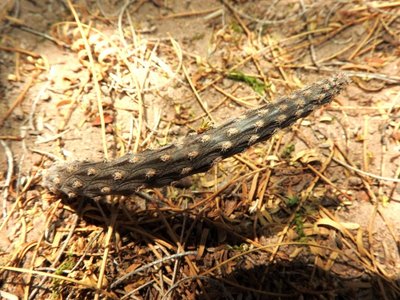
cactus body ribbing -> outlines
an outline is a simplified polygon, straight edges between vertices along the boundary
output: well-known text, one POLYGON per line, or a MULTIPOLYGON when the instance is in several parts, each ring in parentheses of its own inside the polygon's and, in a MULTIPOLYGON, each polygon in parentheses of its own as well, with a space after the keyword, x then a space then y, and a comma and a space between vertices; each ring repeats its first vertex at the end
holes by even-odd
POLYGON ((118 194, 122 195, 131 194, 141 188, 148 187, 158 187, 167 185, 184 177, 209 170, 216 162, 241 152, 256 143, 267 140, 278 130, 292 125, 295 121, 308 115, 318 107, 330 102, 343 88, 348 82, 348 78, 341 74, 328 79, 322 80, 295 92, 289 96, 281 98, 274 102, 246 112, 234 119, 200 134, 190 135, 180 141, 158 149, 148 150, 135 154, 129 153, 115 160, 107 162, 87 162, 57 163, 48 170, 44 183, 52 192, 63 192, 71 197, 80 196, 93 197, 103 195, 118 194))

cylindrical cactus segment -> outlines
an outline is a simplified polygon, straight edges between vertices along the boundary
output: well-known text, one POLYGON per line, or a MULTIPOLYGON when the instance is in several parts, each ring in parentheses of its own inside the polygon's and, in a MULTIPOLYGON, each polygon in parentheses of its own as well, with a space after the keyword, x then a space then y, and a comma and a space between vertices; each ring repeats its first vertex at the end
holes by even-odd
POLYGON ((289 96, 280 98, 275 102, 247 112, 217 127, 200 134, 190 135, 177 142, 155 150, 148 150, 135 154, 129 153, 116 160, 105 162, 88 162, 56 163, 48 170, 43 184, 53 192, 62 192, 71 197, 80 196, 91 197, 114 194, 124 195, 131 194, 144 187, 159 187, 167 185, 184 177, 209 170, 213 165, 221 160, 241 152, 256 143, 267 140, 278 130, 289 126, 299 119, 308 115, 316 108, 331 101, 343 88, 349 81, 347 76, 340 74, 331 78, 322 80, 295 92, 289 96))

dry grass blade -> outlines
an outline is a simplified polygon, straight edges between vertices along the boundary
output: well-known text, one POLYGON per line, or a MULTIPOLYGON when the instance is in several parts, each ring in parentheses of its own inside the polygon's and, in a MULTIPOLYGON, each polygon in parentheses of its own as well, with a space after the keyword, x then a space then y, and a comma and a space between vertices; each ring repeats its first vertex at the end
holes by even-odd
POLYGON ((23 89, 16 99, 14 101, 10 108, 9 108, 5 114, 1 120, 0 118, 0 127, 2 127, 3 126, 5 122, 12 113, 17 106, 20 105, 21 105, 22 101, 24 101, 25 97, 29 90, 32 86, 39 73, 34 73, 28 80, 25 85, 23 89))
POLYGON ((134 275, 141 272, 146 270, 156 265, 164 263, 168 261, 169 260, 171 260, 189 255, 197 255, 197 251, 189 251, 187 252, 179 253, 166 257, 160 259, 152 262, 149 264, 143 266, 123 276, 111 284, 110 288, 114 288, 120 284, 127 280, 134 275))
POLYGON ((75 284, 78 286, 84 287, 98 292, 108 297, 110 297, 110 299, 119 299, 113 295, 113 294, 101 289, 102 290, 99 290, 94 286, 86 283, 79 280, 75 280, 64 276, 38 271, 21 268, 0 266, 0 269, 8 271, 21 273, 26 274, 30 274, 39 276, 43 276, 49 278, 57 279, 66 282, 75 284))
POLYGON ((85 32, 78 15, 75 9, 70 0, 67 0, 68 5, 74 17, 82 38, 84 42, 86 53, 88 57, 90 62, 93 79, 93 83, 95 87, 97 103, 98 105, 98 110, 100 118, 100 122, 102 131, 101 132, 102 136, 103 148, 105 158, 108 159, 108 150, 105 132, 106 132, 105 127, 104 115, 102 102, 100 89, 99 82, 100 77, 94 63, 94 61, 91 49, 87 39, 87 33, 85 32))
POLYGON ((7 144, 2 140, 0 140, 0 143, 3 148, 7 158, 7 172, 4 184, 3 185, 3 196, 2 209, 2 213, 3 219, 7 218, 7 207, 6 202, 8 198, 8 193, 11 182, 12 177, 14 168, 13 156, 11 150, 7 144))

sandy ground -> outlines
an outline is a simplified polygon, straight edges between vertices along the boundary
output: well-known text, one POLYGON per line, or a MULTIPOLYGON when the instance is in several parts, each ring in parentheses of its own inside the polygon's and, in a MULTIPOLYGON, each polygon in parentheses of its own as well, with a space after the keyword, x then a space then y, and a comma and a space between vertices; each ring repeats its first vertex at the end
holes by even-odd
POLYGON ((0 229, 1 297, 38 298, 118 298, 131 292, 139 299, 192 298, 288 297, 359 299, 395 299, 400 296, 400 188, 398 184, 400 168, 399 70, 400 66, 398 37, 400 24, 395 15, 400 12, 400 5, 371 1, 364 2, 303 1, 266 1, 137 1, 127 7, 119 25, 118 17, 122 4, 118 1, 78 1, 75 6, 81 21, 91 28, 88 38, 94 61, 90 62, 83 39, 69 6, 60 1, 22 1, 1 3, 0 82, 0 175, 3 218, 0 229), (171 187, 146 191, 151 201, 135 196, 125 198, 117 209, 86 199, 70 200, 49 193, 41 184, 43 172, 56 160, 100 160, 119 157, 127 152, 159 147, 189 133, 223 121, 338 71, 347 72, 353 79, 352 84, 331 104, 265 143, 253 147, 238 158, 228 159, 206 174, 194 176, 184 183, 184 188, 171 187), (123 275, 161 258, 189 251, 198 252, 157 267, 152 266, 116 287, 109 285, 123 275), (255 78, 265 87, 261 94, 248 83, 231 80, 228 75, 234 69, 255 78), (64 276, 77 281, 64 281, 43 273, 64 276), (322 169, 331 155, 331 159, 322 174, 314 172, 322 169), (244 176, 255 170, 254 176, 244 176))

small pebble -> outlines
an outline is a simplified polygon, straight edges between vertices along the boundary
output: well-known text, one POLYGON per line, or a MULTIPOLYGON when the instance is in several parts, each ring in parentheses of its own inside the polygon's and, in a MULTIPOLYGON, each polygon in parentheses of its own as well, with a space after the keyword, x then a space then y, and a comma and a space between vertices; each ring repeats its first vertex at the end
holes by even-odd
POLYGON ((358 186, 362 185, 362 180, 358 177, 352 176, 348 178, 348 182, 349 186, 358 186))

